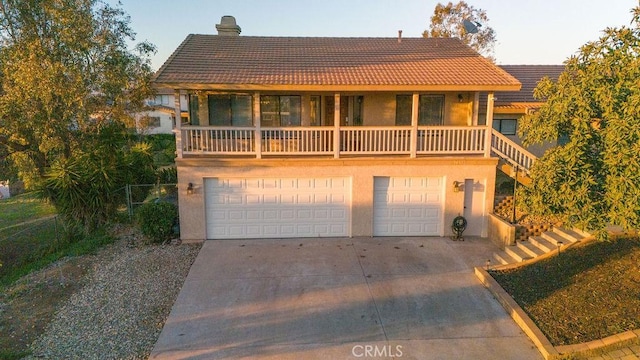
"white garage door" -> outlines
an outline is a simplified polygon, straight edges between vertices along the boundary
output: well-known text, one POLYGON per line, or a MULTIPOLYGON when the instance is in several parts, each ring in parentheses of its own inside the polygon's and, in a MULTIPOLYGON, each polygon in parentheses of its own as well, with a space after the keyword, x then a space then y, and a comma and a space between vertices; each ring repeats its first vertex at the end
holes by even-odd
POLYGON ((350 223, 350 206, 351 182, 349 178, 213 178, 205 180, 207 231, 207 239, 319 237, 340 237, 349 235, 350 223))
POLYGON ((397 177, 375 177, 374 182, 374 236, 442 236, 443 197, 443 178, 397 177))

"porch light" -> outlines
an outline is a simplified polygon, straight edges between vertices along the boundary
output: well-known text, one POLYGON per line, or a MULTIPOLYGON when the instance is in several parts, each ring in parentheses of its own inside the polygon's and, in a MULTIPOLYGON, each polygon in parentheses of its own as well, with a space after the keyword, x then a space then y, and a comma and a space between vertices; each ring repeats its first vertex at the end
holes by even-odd
POLYGON ((188 185, 186 189, 187 195, 192 195, 194 191, 193 183, 189 182, 191 183, 188 183, 188 185))
POLYGON ((463 101, 463 96, 462 94, 458 94, 457 97, 459 102, 462 103, 463 101))
POLYGON ((461 187, 462 183, 458 181, 454 181, 453 184, 453 192, 456 193, 460 192, 461 191, 461 187))

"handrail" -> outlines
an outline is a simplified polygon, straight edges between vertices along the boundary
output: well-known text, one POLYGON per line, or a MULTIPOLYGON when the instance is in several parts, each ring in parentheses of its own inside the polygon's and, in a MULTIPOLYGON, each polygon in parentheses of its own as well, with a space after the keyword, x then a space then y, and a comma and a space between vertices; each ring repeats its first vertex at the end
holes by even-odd
POLYGON ((500 157, 506 160, 510 165, 519 167, 528 174, 533 164, 537 159, 537 157, 495 129, 492 129, 491 150, 500 157))

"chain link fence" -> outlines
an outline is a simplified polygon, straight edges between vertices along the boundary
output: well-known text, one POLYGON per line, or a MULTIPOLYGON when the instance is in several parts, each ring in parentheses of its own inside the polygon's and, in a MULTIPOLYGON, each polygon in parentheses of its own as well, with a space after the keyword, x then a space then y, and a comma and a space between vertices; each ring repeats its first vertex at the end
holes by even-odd
POLYGON ((128 184, 124 189, 127 201, 127 210, 129 218, 132 219, 136 208, 144 203, 153 202, 169 202, 178 205, 178 189, 176 183, 170 183, 166 184, 128 184), (141 194, 147 194, 143 198, 141 194))
POLYGON ((44 218, 33 220, 10 226, 0 229, 0 267, 0 276, 13 267, 23 263, 34 261, 59 249, 65 239, 63 225, 58 216, 50 216, 44 218))

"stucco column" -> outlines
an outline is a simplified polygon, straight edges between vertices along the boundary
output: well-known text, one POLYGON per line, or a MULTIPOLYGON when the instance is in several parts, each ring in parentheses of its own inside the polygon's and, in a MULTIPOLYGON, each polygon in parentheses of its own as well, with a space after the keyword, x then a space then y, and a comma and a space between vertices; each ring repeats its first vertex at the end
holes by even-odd
POLYGON ((334 136, 333 140, 334 152, 334 158, 339 158, 340 156, 340 98, 340 94, 335 92, 334 97, 334 136))
POLYGON ((257 92, 253 94, 253 114, 255 131, 254 134, 254 147, 256 155, 256 158, 261 159, 261 143, 262 138, 261 131, 261 123, 260 100, 260 94, 261 93, 257 92))
POLYGON ((209 117, 208 100, 208 95, 201 92, 197 92, 198 100, 198 109, 199 125, 202 126, 209 126, 209 117))
POLYGON ((173 131, 175 133, 176 145, 176 157, 180 160, 183 156, 182 136, 181 127, 181 121, 182 123, 181 114, 180 91, 175 89, 174 94, 174 114, 176 121, 176 125, 173 131))
POLYGON ((410 158, 417 158, 417 152, 418 130, 418 124, 419 102, 419 93, 414 93, 412 97, 411 125, 410 146, 410 158))
POLYGON ((471 124, 473 126, 477 126, 478 124, 479 110, 479 105, 480 93, 475 91, 474 95, 473 104, 471 124))
POLYGON ((494 93, 490 92, 487 96, 487 100, 486 123, 486 129, 485 142, 484 157, 488 159, 491 155, 492 131, 494 100, 494 93))

